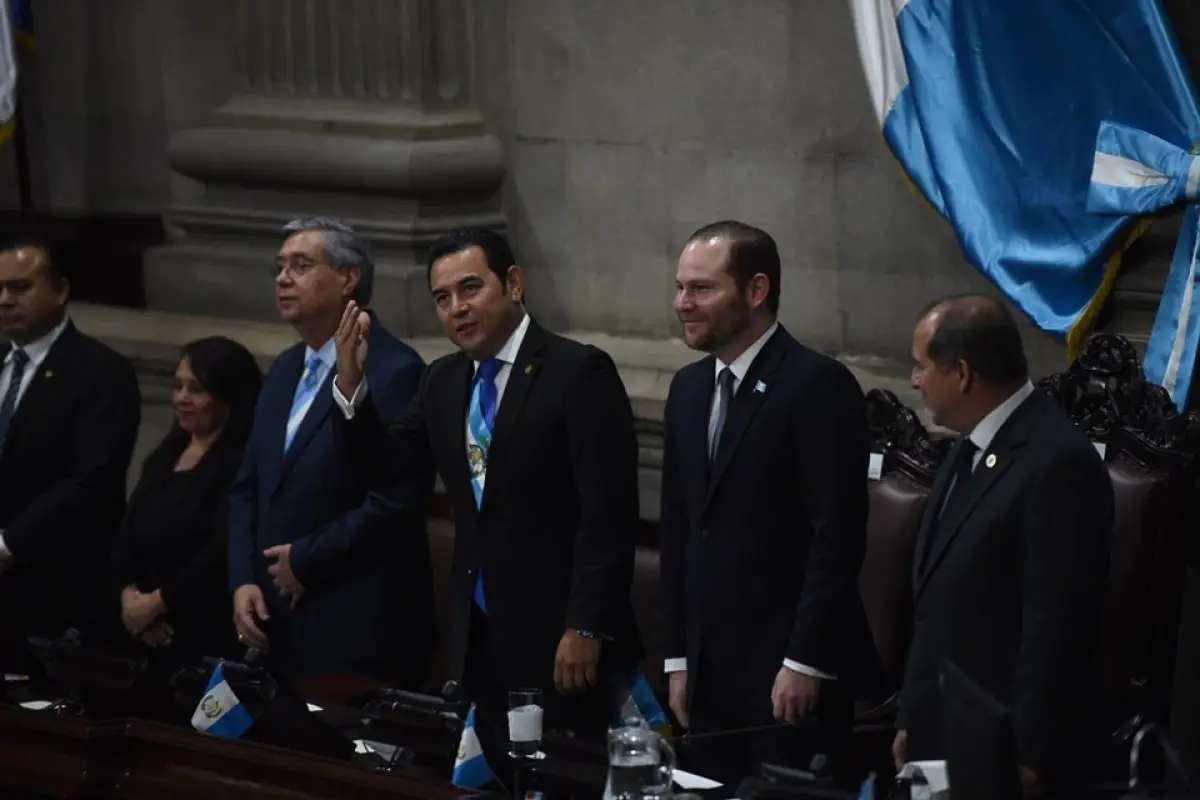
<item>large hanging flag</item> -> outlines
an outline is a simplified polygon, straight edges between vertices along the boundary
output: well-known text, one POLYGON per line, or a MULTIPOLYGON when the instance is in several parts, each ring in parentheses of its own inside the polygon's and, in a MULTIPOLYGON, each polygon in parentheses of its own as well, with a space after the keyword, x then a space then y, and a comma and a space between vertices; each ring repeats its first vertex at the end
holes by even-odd
POLYGON ((18 74, 14 35, 16 14, 20 14, 23 18, 28 19, 28 8, 25 4, 26 0, 3 0, 4 6, 0 15, 0 142, 8 140, 15 132, 16 121, 18 74))
POLYGON ((1045 330, 1065 337, 1072 356, 1077 353, 1111 289, 1123 250, 1144 228, 1127 208, 1121 217, 1088 212, 1088 195, 1098 128, 1103 121, 1118 122, 1181 146, 1200 141, 1200 123, 1195 92, 1158 0, 851 0, 860 55, 885 139, 917 188, 953 226, 965 257, 1045 330))

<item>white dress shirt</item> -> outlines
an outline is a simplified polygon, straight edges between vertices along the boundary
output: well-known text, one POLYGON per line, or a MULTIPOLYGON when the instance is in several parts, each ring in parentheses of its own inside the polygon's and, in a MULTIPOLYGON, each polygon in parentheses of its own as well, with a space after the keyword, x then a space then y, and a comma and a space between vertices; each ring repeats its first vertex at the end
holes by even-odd
POLYGON ((973 457, 972 472, 977 467, 980 460, 987 452, 995 437, 1003 426, 1017 409, 1033 394, 1034 388, 1031 382, 1027 381, 1024 385, 982 419, 971 432, 968 437, 977 450, 973 457))
MULTIPOLYGON (((735 395, 755 359, 767 342, 780 326, 775 321, 766 332, 730 364, 726 365, 718 358, 714 360, 715 375, 718 381, 713 387, 718 387, 720 373, 728 366, 734 377, 731 396, 735 395)), ((798 662, 785 658, 782 663, 788 669, 808 676, 828 680, 836 680, 834 676, 798 662)), ((708 435, 710 441, 718 418, 719 389, 714 388, 710 409, 708 435)), ((687 658, 667 658, 664 664, 664 672, 669 673, 687 670, 687 658)))
MULTIPOLYGON (((52 347, 61 335, 69 323, 69 318, 65 318, 47 334, 21 348, 30 359, 25 367, 14 408, 14 414, 37 372, 45 361, 52 347)), ((14 365, 13 351, 17 348, 10 348, 3 361, 3 366, 0 370, 0 399, 6 395, 11 384, 14 365)), ((11 555, 4 541, 4 531, 0 529, 0 555, 7 556, 11 555)))
MULTIPOLYGON (((498 413, 508 379, 530 324, 530 315, 524 314, 523 319, 494 358, 503 363, 495 376, 496 396, 496 413, 498 413)), ((365 376, 351 399, 347 401, 340 391, 335 380, 333 384, 334 401, 341 410, 347 420, 351 419, 367 395, 367 382, 365 376)), ((467 453, 469 458, 470 446, 476 443, 473 433, 469 427, 469 410, 464 422, 466 429, 467 453)), ((474 371, 478 371, 481 362, 473 361, 474 371)), ((486 473, 481 476, 481 483, 486 484, 486 473)))

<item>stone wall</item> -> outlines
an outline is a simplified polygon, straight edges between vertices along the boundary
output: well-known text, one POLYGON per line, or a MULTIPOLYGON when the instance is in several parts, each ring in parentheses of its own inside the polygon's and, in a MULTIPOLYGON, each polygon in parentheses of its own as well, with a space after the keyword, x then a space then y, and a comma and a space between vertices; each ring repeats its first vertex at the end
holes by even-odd
MULTIPOLYGON (((846 3, 819 0, 204 0, 40 0, 35 9, 39 51, 23 82, 29 108, 35 194, 40 209, 62 213, 163 212, 172 240, 147 260, 147 297, 153 308, 263 319, 274 317, 265 276, 277 225, 293 213, 312 211, 348 216, 372 237, 384 258, 379 307, 400 334, 435 333, 420 267, 421 248, 437 231, 466 220, 507 226, 529 277, 530 304, 551 327, 658 339, 676 334, 671 305, 675 257, 689 231, 715 218, 738 217, 773 232, 784 252, 783 320, 800 338, 829 351, 907 358, 913 313, 933 295, 988 286, 960 257, 950 228, 913 193, 883 143, 867 97, 846 3)), ((0 202, 15 205, 11 176, 0 157, 0 202)), ((1058 346, 1034 335, 1050 367, 1060 366, 1058 346)))

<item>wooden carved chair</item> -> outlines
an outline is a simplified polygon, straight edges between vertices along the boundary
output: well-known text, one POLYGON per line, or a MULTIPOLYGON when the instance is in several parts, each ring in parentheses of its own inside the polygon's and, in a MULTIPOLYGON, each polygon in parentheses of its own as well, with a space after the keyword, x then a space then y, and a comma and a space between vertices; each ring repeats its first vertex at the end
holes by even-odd
POLYGON ((873 457, 879 463, 880 475, 869 484, 870 505, 865 553, 859 581, 860 591, 872 633, 884 667, 885 691, 878 701, 859 707, 859 723, 889 722, 894 712, 912 633, 912 565, 919 525, 937 471, 951 444, 950 440, 932 438, 913 410, 907 407, 889 390, 873 389, 866 396, 873 457))
POLYGON ((1178 412, 1163 388, 1145 381, 1135 347, 1120 335, 1100 334, 1091 337, 1078 359, 1065 371, 1040 380, 1037 387, 1055 399, 1098 447, 1104 457, 1115 491, 1115 512, 1109 585, 1098 657, 1096 719, 1114 755, 1125 755, 1135 730, 1146 721, 1166 723, 1169 712, 1184 585, 1188 518, 1195 486, 1195 456, 1200 450, 1200 414, 1178 412))

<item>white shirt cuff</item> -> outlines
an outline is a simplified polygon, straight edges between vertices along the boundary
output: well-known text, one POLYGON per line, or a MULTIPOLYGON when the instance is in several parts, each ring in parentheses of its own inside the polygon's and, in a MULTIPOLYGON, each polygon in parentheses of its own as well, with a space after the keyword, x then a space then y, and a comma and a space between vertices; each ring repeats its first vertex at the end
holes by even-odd
POLYGON ((784 659, 783 666, 790 670, 807 676, 830 681, 836 680, 837 677, 800 663, 788 659, 784 659))
POLYGON ((0 556, 11 556, 11 553, 8 549, 5 542, 4 536, 5 530, 0 530, 0 556))
POLYGON ((664 673, 687 671, 687 658, 667 658, 664 663, 664 673))
POLYGON ((356 389, 352 398, 348 401, 340 391, 335 377, 332 387, 334 402, 342 412, 346 420, 353 419, 357 410, 361 405, 367 394, 367 380, 365 376, 356 389))

